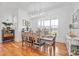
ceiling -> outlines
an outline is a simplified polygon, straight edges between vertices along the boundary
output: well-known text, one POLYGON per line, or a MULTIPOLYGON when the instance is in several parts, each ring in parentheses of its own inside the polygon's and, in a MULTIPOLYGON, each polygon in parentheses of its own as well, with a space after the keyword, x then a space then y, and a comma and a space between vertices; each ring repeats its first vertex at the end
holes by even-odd
POLYGON ((8 13, 12 12, 20 8, 21 9, 23 9, 27 11, 28 15, 32 15, 37 14, 51 10, 57 8, 67 5, 72 4, 72 3, 58 2, 0 2, 0 14, 8 12, 6 13, 8 13))

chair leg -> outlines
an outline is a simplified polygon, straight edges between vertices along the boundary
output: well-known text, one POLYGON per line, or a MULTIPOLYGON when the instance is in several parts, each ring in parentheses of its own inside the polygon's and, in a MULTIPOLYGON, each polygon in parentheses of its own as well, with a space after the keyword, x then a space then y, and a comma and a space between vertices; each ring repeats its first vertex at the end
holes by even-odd
POLYGON ((39 46, 38 50, 39 48, 39 51, 42 51, 42 46, 39 46))
POLYGON ((22 48, 24 45, 23 44, 23 40, 22 43, 22 48))
POLYGON ((43 51, 45 54, 45 44, 43 47, 43 51))
POLYGON ((28 43, 28 44, 30 48, 30 43, 28 43))
POLYGON ((55 57, 55 45, 53 45, 53 49, 54 55, 55 57))
POLYGON ((27 40, 25 43, 26 47, 27 45, 27 40))
POLYGON ((52 46, 50 46, 49 51, 51 57, 52 55, 52 46))
POLYGON ((43 51, 45 54, 48 50, 48 49, 47 45, 44 45, 43 47, 43 51))
POLYGON ((40 48, 40 52, 41 50, 43 53, 43 48, 45 47, 41 46, 40 48))

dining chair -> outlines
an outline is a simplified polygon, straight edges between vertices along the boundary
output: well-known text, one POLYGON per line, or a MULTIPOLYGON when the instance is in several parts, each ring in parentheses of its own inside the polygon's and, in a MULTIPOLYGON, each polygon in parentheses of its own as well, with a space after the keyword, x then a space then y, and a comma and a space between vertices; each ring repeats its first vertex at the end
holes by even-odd
POLYGON ((33 35, 32 34, 34 33, 30 32, 28 34, 28 38, 27 42, 28 46, 33 46, 33 35))
POLYGON ((52 43, 54 55, 55 57, 55 52, 56 48, 55 50, 56 46, 55 48, 56 44, 55 46, 56 40, 56 38, 57 34, 55 32, 55 35, 53 39, 53 45, 52 43))
POLYGON ((55 49, 56 37, 57 36, 55 32, 53 35, 53 39, 50 41, 48 40, 47 42, 47 39, 44 47, 45 52, 46 51, 48 51, 50 56, 52 56, 52 46, 53 48, 53 54, 55 57, 55 49), (50 49, 48 49, 48 48, 49 48, 50 49), (46 50, 46 49, 47 49, 47 50, 46 50))
POLYGON ((50 56, 52 56, 52 46, 53 48, 53 54, 55 57, 55 48, 56 38, 57 34, 56 33, 52 34, 54 35, 52 42, 52 44, 50 45, 50 49, 49 53, 50 51, 50 56))
POLYGON ((25 43, 26 45, 26 32, 22 32, 22 47, 23 47, 25 43))
POLYGON ((41 48, 44 46, 45 42, 41 41, 41 40, 37 34, 33 34, 34 40, 33 41, 33 45, 36 49, 37 47, 41 52, 41 48))

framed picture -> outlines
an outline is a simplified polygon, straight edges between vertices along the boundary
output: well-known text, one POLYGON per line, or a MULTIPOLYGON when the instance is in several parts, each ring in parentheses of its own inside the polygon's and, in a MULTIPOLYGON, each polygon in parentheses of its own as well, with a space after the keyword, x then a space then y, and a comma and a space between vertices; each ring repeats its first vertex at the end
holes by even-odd
POLYGON ((79 27, 79 9, 74 13, 73 14, 72 18, 73 16, 73 27, 74 29, 78 29, 79 27))
POLYGON ((73 23, 79 21, 79 8, 77 11, 73 13, 73 23))

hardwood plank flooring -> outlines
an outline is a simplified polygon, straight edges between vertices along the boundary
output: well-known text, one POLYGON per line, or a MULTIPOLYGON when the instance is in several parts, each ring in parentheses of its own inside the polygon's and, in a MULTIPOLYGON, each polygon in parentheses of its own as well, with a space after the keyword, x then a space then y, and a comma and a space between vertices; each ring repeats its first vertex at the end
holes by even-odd
MULTIPOLYGON (((6 43, 0 43, 0 56, 48 56, 50 54, 48 53, 44 53, 39 51, 39 50, 31 48, 31 47, 26 46, 22 47, 21 43, 13 42, 8 42, 6 43)), ((65 44, 61 43, 56 43, 56 56, 67 56, 68 55, 67 50, 65 44)), ((47 50, 47 52, 48 52, 48 51, 47 50)), ((52 53, 53 53, 53 52, 52 51, 52 53)))

